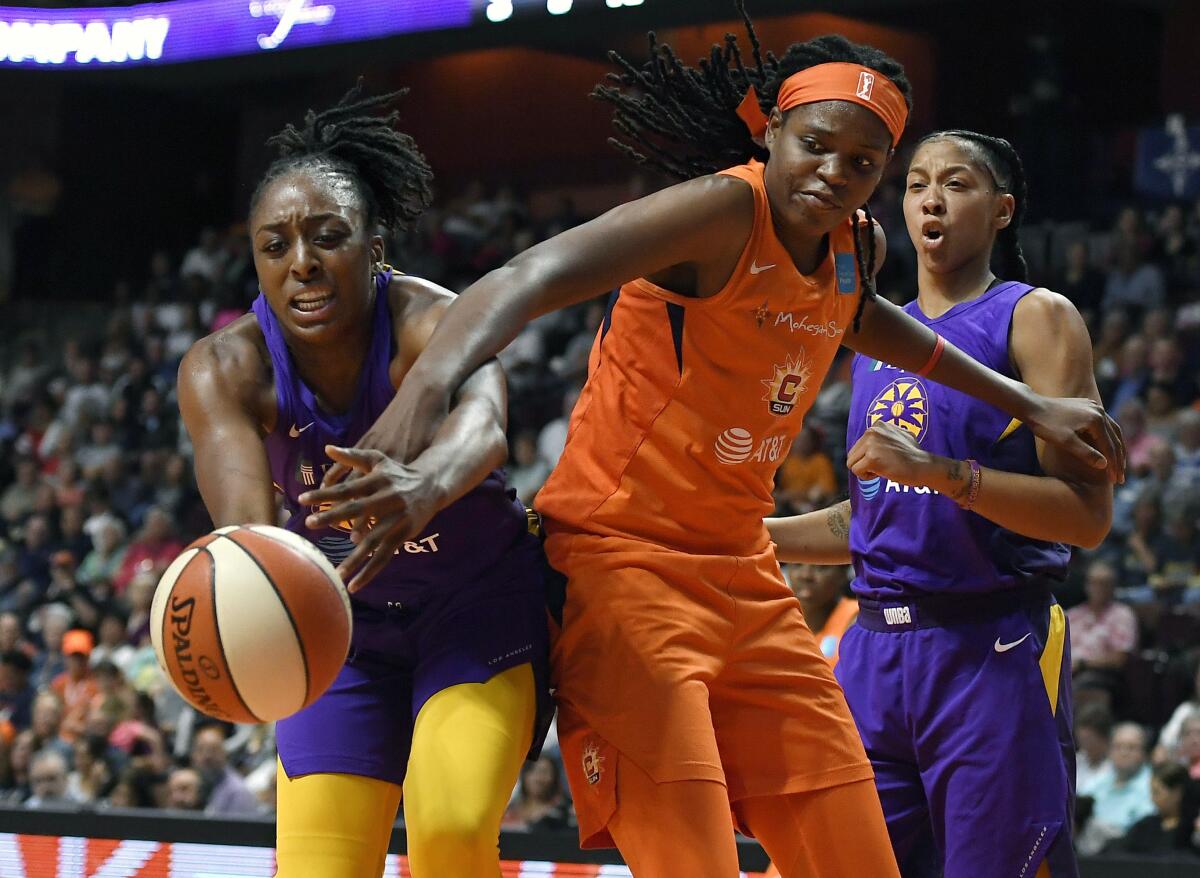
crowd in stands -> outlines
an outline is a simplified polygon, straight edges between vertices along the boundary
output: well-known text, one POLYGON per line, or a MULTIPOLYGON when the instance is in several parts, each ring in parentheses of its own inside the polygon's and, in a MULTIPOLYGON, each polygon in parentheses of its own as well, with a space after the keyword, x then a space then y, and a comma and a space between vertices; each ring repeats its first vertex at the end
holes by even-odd
MULTIPOLYGON (((145 276, 118 283, 106 323, 85 332, 30 332, 6 339, 0 351, 0 799, 30 807, 156 806, 226 815, 262 812, 274 807, 275 757, 270 726, 224 727, 196 713, 176 695, 158 667, 148 633, 148 609, 157 578, 186 543, 211 527, 193 480, 189 441, 181 427, 173 393, 176 365, 192 341, 242 315, 257 289, 246 234, 237 226, 224 232, 206 228, 186 254, 150 253, 145 276)), ((1093 333, 1096 374, 1103 398, 1122 426, 1129 451, 1129 478, 1117 488, 1112 533, 1098 549, 1076 552, 1071 576, 1059 592, 1071 623, 1079 750, 1079 846, 1084 852, 1200 850, 1200 545, 1196 537, 1200 506, 1200 203, 1151 209, 1124 208, 1107 229, 1061 223, 1029 228, 1026 239, 1034 280, 1071 297, 1093 333)), ((510 478, 523 499, 530 502, 557 461, 606 303, 602 298, 534 321, 501 356, 510 385, 510 478)), ((389 263, 457 290, 523 249, 583 220, 566 197, 551 215, 536 218, 511 187, 487 193, 479 186, 427 214, 389 250, 389 263)), ((820 508, 845 496, 844 440, 849 402, 849 354, 843 351, 779 473, 776 498, 783 513, 820 508)), ((525 767, 505 827, 567 827, 573 820, 553 745, 546 757, 525 767)), ((898 302, 912 298, 915 274, 895 188, 884 188, 875 211, 892 242, 880 290, 898 302)), ((845 614, 846 573, 792 570, 791 580, 812 619, 845 614)))

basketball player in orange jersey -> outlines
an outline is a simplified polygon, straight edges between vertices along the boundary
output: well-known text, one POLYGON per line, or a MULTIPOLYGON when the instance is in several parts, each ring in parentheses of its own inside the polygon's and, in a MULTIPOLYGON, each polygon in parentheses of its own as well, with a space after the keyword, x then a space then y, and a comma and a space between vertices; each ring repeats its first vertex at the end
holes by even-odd
POLYGON ((289 512, 288 529, 312 541, 330 560, 357 567, 353 528, 305 496, 333 461, 370 461, 376 497, 403 500, 403 515, 418 527, 408 542, 387 545, 377 553, 382 568, 368 589, 350 581, 353 633, 349 657, 333 685, 311 705, 278 723, 278 859, 280 878, 368 878, 381 875, 396 813, 403 796, 413 878, 497 878, 499 824, 534 733, 543 687, 547 631, 540 545, 497 467, 504 457, 505 389, 499 366, 486 363, 468 378, 432 445, 407 466, 351 447, 385 407, 448 305, 449 293, 384 266, 381 227, 393 228, 416 217, 429 201, 431 172, 410 138, 392 129, 396 116, 375 116, 395 95, 361 99, 357 88, 336 105, 271 139, 280 152, 252 196, 249 222, 261 292, 250 314, 195 344, 180 364, 179 397, 183 419, 195 446, 197 479, 216 525, 276 523, 276 491, 289 512))
MULTIPOLYGON (((620 82, 638 93, 602 87, 597 94, 616 105, 619 130, 644 145, 652 163, 689 181, 624 206, 527 251, 473 285, 453 304, 392 403, 360 444, 408 459, 448 411, 449 391, 537 316, 621 286, 599 330, 560 464, 539 496, 551 562, 569 581, 554 610, 562 625, 551 652, 560 711, 560 739, 585 847, 616 844, 638 878, 732 878, 739 870, 730 818, 761 841, 786 878, 898 875, 866 754, 839 688, 780 573, 762 518, 772 510, 772 479, 841 343, 988 399, 1119 479, 1123 469, 1123 445, 1100 407, 1091 401, 1047 399, 967 358, 899 309, 873 298, 871 279, 884 250, 880 230, 855 221, 901 137, 908 111, 908 84, 900 64, 877 50, 832 35, 791 46, 783 57, 762 59, 752 30, 755 62, 743 67, 733 39, 713 52, 703 73, 683 65, 662 45, 641 71, 624 63, 620 82)), ((335 504, 329 514, 388 515, 362 480, 335 466, 319 496, 335 504)), ((366 542, 405 526, 380 523, 366 542)))

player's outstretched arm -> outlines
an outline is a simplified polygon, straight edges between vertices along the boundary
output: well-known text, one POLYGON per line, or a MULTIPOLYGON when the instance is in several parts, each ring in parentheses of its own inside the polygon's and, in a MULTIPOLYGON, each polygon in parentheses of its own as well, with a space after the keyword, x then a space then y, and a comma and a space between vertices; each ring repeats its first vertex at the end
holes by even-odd
POLYGON ((387 410, 358 445, 379 448, 398 460, 411 461, 430 442, 454 395, 467 377, 511 342, 528 322, 543 314, 601 295, 635 278, 654 274, 668 267, 727 260, 730 272, 749 236, 753 220, 753 193, 745 182, 728 177, 704 177, 674 186, 614 209, 600 217, 543 242, 517 256, 506 265, 487 274, 457 297, 387 410))
POLYGON ((253 344, 226 331, 201 339, 185 354, 178 371, 178 401, 183 422, 194 446, 196 479, 209 514, 217 527, 246 524, 277 524, 273 487, 260 421, 256 413, 258 395, 271 384, 253 344))
MULTIPOLYGON (((307 518, 310 529, 345 520, 357 521, 355 550, 338 566, 352 593, 362 588, 386 566, 394 551, 406 541, 416 539, 435 514, 470 491, 506 459, 507 396, 504 375, 499 363, 493 359, 470 374, 455 396, 450 410, 424 451, 408 465, 387 454, 385 450, 361 440, 356 448, 326 447, 334 464, 321 488, 301 495, 300 502, 316 506, 330 502, 330 507, 307 518)), ((397 353, 389 368, 393 384, 402 388, 411 365, 420 355, 454 298, 451 293, 425 280, 406 277, 393 282, 403 293, 393 297, 397 353)))
MULTIPOLYGON (((1112 523, 1112 487, 1105 474, 1063 450, 1038 439, 1037 450, 1043 477, 982 468, 972 510, 1006 529, 1031 538, 1093 548, 1104 539, 1112 523)), ((1018 372, 1035 392, 1049 396, 1099 399, 1092 368, 1091 344, 1082 318, 1068 300, 1046 290, 1035 290, 1023 298, 1014 312, 1010 351, 1018 372)), ((928 486, 962 503, 968 499, 972 484, 972 469, 966 462, 927 454, 907 431, 882 421, 869 429, 848 453, 848 466, 861 479, 879 476, 912 486, 928 486)))
POLYGON ((1037 392, 1034 388, 997 373, 947 343, 930 370, 925 371, 934 355, 938 337, 933 331, 884 299, 874 299, 865 305, 859 332, 846 334, 845 344, 857 352, 912 372, 923 372, 934 380, 991 404, 1025 423, 1039 438, 1056 446, 1094 468, 1106 470, 1111 481, 1124 481, 1125 449, 1119 427, 1105 412, 1098 400, 1085 398, 1053 398, 1037 392))
POLYGON ((764 522, 776 547, 776 557, 782 563, 803 563, 821 565, 844 565, 850 563, 849 532, 851 513, 851 501, 847 499, 827 508, 793 516, 765 519, 764 522))

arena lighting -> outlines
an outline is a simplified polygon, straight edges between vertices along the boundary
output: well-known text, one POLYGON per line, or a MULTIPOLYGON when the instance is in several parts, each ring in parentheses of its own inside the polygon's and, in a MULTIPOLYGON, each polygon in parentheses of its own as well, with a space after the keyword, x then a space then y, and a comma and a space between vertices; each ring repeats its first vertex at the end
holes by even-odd
POLYGON ((95 68, 194 61, 372 39, 431 30, 457 28, 538 17, 561 16, 582 10, 635 8, 653 0, 175 0, 124 7, 45 9, 0 6, 0 65, 42 68, 95 68))

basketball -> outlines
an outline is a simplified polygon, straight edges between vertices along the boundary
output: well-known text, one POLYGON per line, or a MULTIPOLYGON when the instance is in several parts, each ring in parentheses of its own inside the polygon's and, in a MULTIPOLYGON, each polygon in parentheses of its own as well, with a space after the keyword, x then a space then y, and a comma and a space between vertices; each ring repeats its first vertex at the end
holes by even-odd
POLYGON ((223 527, 193 542, 167 568, 158 585, 151 609, 151 635, 159 662, 182 697, 196 709, 219 720, 244 723, 275 721, 291 715, 315 701, 335 679, 347 656, 352 628, 347 592, 332 565, 308 540, 286 530, 269 525, 223 527))

